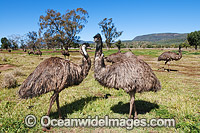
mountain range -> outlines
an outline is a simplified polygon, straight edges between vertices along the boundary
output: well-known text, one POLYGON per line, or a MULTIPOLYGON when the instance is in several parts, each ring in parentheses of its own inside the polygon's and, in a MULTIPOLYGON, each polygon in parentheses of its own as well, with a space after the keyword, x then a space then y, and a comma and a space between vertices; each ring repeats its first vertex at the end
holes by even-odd
MULTIPOLYGON (((122 42, 133 42, 142 41, 151 42, 157 44, 161 44, 159 43, 165 44, 180 43, 184 42, 187 38, 187 34, 189 33, 154 33, 156 34, 151 34, 136 36, 134 39, 130 40, 122 40, 122 42)), ((95 43, 92 41, 88 41, 80 40, 77 42, 81 44, 86 43, 95 43)))
POLYGON ((187 36, 188 33, 182 33, 184 34, 176 33, 158 33, 156 34, 150 34, 138 36, 137 36, 131 41, 141 41, 156 42, 160 41, 173 40, 186 40, 187 36))

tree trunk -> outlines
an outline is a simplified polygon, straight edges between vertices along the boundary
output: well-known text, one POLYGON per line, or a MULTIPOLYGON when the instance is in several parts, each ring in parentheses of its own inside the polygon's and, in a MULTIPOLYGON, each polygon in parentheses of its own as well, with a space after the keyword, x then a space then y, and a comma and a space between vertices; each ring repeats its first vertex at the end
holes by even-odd
POLYGON ((195 50, 197 50, 197 45, 195 45, 195 50))
POLYGON ((110 50, 110 44, 108 43, 106 43, 107 47, 107 50, 110 50))

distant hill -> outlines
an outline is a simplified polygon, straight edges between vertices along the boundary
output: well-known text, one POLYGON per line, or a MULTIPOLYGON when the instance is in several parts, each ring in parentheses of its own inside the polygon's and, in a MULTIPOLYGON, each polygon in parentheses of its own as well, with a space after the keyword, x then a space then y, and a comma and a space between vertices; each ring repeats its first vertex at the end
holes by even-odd
POLYGON ((181 34, 179 33, 159 33, 155 34, 151 34, 138 36, 133 39, 133 41, 141 41, 156 42, 160 42, 170 40, 175 40, 182 41, 186 40, 187 36, 188 33, 181 34))
POLYGON ((89 43, 90 44, 95 42, 92 41, 88 41, 80 40, 75 42, 81 44, 85 43, 89 43))

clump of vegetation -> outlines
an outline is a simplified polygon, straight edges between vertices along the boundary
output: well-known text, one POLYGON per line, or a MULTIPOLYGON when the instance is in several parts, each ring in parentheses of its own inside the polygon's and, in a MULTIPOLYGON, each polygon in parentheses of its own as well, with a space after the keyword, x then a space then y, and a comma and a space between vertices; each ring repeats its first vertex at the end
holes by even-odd
POLYGON ((7 62, 7 60, 4 56, 2 59, 3 62, 7 62))
POLYGON ((14 77, 13 74, 8 73, 10 74, 5 74, 3 81, 3 87, 6 88, 13 88, 17 86, 17 81, 14 77))
POLYGON ((15 69, 12 73, 15 77, 18 76, 24 76, 25 74, 21 71, 23 70, 16 68, 18 69, 15 69))

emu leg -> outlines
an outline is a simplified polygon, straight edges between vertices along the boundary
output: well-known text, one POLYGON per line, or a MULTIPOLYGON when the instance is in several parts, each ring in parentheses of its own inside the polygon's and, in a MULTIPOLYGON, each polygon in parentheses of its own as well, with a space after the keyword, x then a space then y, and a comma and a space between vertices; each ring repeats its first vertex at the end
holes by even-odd
POLYGON ((47 115, 48 116, 49 116, 52 106, 54 103, 56 99, 58 94, 55 92, 54 93, 51 97, 50 100, 50 104, 49 109, 47 115))
MULTIPOLYGON (((51 97, 50 100, 50 104, 49 109, 47 113, 47 116, 49 116, 52 106, 54 103, 56 99, 58 94, 55 92, 54 93, 51 97)), ((49 131, 50 127, 43 127, 43 129, 41 130, 45 131, 49 131)), ((44 123, 47 123, 47 120, 45 119, 44 123)))
POLYGON ((129 93, 130 97, 130 107, 129 114, 129 118, 131 118, 132 112, 133 107, 134 109, 134 118, 137 118, 137 113, 135 105, 135 92, 131 92, 129 93))
POLYGON ((168 60, 165 62, 165 66, 167 64, 168 60))
POLYGON ((59 93, 56 98, 57 108, 59 114, 59 118, 62 118, 62 116, 59 104, 59 93))
POLYGON ((170 61, 168 64, 168 72, 170 72, 170 67, 169 69, 170 61))
MULTIPOLYGON (((168 64, 168 69, 163 69, 169 71, 169 66, 168 64)), ((168 63, 168 59, 165 63, 165 65, 168 63)))

